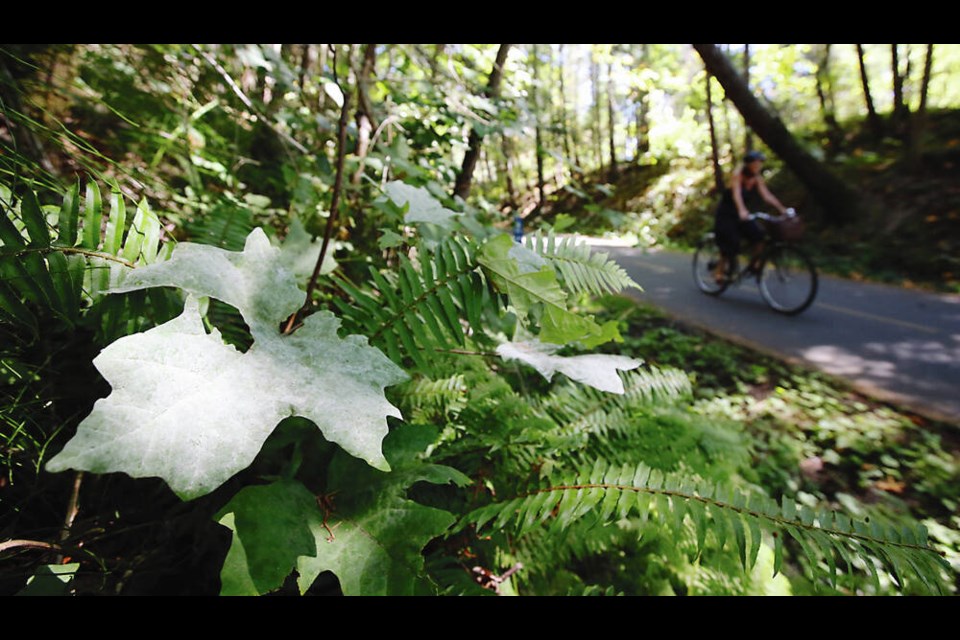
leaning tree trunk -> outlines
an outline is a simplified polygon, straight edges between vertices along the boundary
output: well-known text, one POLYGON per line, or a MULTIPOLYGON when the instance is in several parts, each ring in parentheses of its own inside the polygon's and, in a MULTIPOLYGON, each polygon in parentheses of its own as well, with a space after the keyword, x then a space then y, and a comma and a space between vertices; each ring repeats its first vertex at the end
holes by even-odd
POLYGON ((727 96, 735 105, 755 134, 759 137, 775 152, 806 186, 817 201, 821 203, 830 216, 832 222, 839 224, 852 221, 861 208, 862 195, 842 181, 801 146, 778 118, 767 110, 752 94, 726 56, 713 44, 694 44, 709 72, 713 74, 724 88, 727 96))
POLYGON ((861 80, 868 115, 868 119, 874 138, 877 140, 881 139, 883 134, 883 129, 881 121, 875 107, 869 85, 868 76, 865 63, 863 45, 861 44, 856 44, 857 53, 861 80))
POLYGON ((705 74, 706 82, 706 109, 710 135, 712 159, 715 187, 717 193, 722 193, 725 186, 724 179, 719 160, 719 152, 713 115, 711 85, 711 75, 709 72, 705 74))
MULTIPOLYGON (((474 170, 478 159, 483 137, 473 127, 468 140, 468 148, 463 160, 462 168, 456 179, 453 195, 466 200, 470 190, 474 170)), ((498 97, 503 70, 510 44, 501 44, 498 51, 495 62, 488 79, 487 87, 484 93, 486 98, 491 99, 498 97)))

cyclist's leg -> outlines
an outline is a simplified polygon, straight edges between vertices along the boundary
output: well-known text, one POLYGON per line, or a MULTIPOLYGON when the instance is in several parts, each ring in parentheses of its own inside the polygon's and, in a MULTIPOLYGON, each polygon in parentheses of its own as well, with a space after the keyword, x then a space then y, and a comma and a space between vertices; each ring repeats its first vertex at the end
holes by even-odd
POLYGON ((721 256, 720 260, 714 272, 715 281, 720 284, 732 275, 736 261, 736 257, 740 250, 740 235, 737 223, 731 218, 718 216, 714 228, 716 240, 721 256))
POLYGON ((755 272, 758 270, 761 256, 766 245, 767 234, 756 220, 748 220, 740 223, 739 228, 744 238, 746 238, 751 245, 751 250, 750 261, 748 265, 748 270, 755 272))

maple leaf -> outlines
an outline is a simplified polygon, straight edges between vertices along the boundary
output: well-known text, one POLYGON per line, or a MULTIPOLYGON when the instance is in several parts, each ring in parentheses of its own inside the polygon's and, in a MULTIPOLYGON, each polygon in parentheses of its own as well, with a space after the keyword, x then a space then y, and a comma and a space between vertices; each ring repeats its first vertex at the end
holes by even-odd
POLYGON ((247 321, 255 342, 245 354, 222 342, 218 331, 205 332, 195 296, 189 295, 181 316, 146 332, 123 337, 105 348, 94 363, 114 389, 110 396, 100 400, 62 451, 48 462, 47 469, 54 472, 70 468, 100 473, 120 471, 135 477, 161 476, 179 496, 188 500, 211 491, 250 464, 276 425, 287 416, 301 416, 315 422, 327 439, 380 470, 390 469, 380 446, 388 431, 387 416, 401 417, 400 411, 385 399, 384 388, 407 380, 407 375, 364 337, 353 335, 341 340, 337 333, 341 321, 328 311, 307 316, 302 327, 291 335, 281 335, 278 325, 299 306, 302 295, 290 273, 281 264, 280 253, 258 228, 250 234, 243 252, 230 252, 216 247, 182 243, 169 261, 134 270, 114 292, 157 286, 176 286, 196 295, 212 296, 236 307, 247 321))
POLYGON ((406 595, 429 592, 429 582, 423 575, 422 549, 432 539, 446 531, 456 519, 449 512, 419 504, 405 497, 406 488, 419 481, 465 486, 472 480, 453 468, 421 461, 418 454, 439 435, 437 428, 404 425, 392 431, 384 442, 384 450, 394 470, 387 475, 342 454, 333 459, 327 477, 328 500, 319 499, 297 480, 282 480, 273 484, 248 487, 240 491, 217 515, 218 522, 232 530, 232 541, 221 573, 222 595, 260 595, 278 588, 295 567, 301 593, 306 592, 320 574, 327 570, 336 574, 344 595, 406 595))

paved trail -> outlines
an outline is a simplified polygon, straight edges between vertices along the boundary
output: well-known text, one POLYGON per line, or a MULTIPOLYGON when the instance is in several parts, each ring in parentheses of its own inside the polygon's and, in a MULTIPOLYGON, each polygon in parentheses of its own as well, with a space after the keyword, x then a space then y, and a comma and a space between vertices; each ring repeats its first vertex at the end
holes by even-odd
POLYGON ((821 276, 818 294, 812 306, 799 316, 789 317, 772 312, 763 302, 755 281, 746 281, 716 298, 702 294, 693 283, 690 254, 662 250, 650 251, 608 245, 592 239, 596 251, 608 252, 645 290, 631 295, 660 307, 681 320, 765 352, 805 364, 847 380, 863 393, 905 406, 927 416, 960 424, 960 295, 935 294, 821 276))

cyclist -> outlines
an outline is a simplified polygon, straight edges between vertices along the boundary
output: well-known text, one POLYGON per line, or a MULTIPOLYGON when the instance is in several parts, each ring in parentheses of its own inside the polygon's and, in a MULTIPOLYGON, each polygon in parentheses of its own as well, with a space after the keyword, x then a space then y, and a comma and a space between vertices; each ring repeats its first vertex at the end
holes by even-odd
POLYGON ((733 173, 730 186, 725 190, 715 213, 714 231, 721 254, 721 259, 714 272, 714 277, 718 283, 722 283, 731 269, 740 250, 741 240, 743 236, 755 246, 751 261, 751 268, 755 267, 754 261, 759 256, 766 235, 761 226, 756 221, 749 218, 751 210, 756 211, 763 208, 761 201, 773 206, 781 214, 785 214, 786 209, 776 196, 770 192, 761 174, 763 163, 766 159, 763 153, 756 151, 751 151, 745 154, 742 165, 736 168, 733 173))

